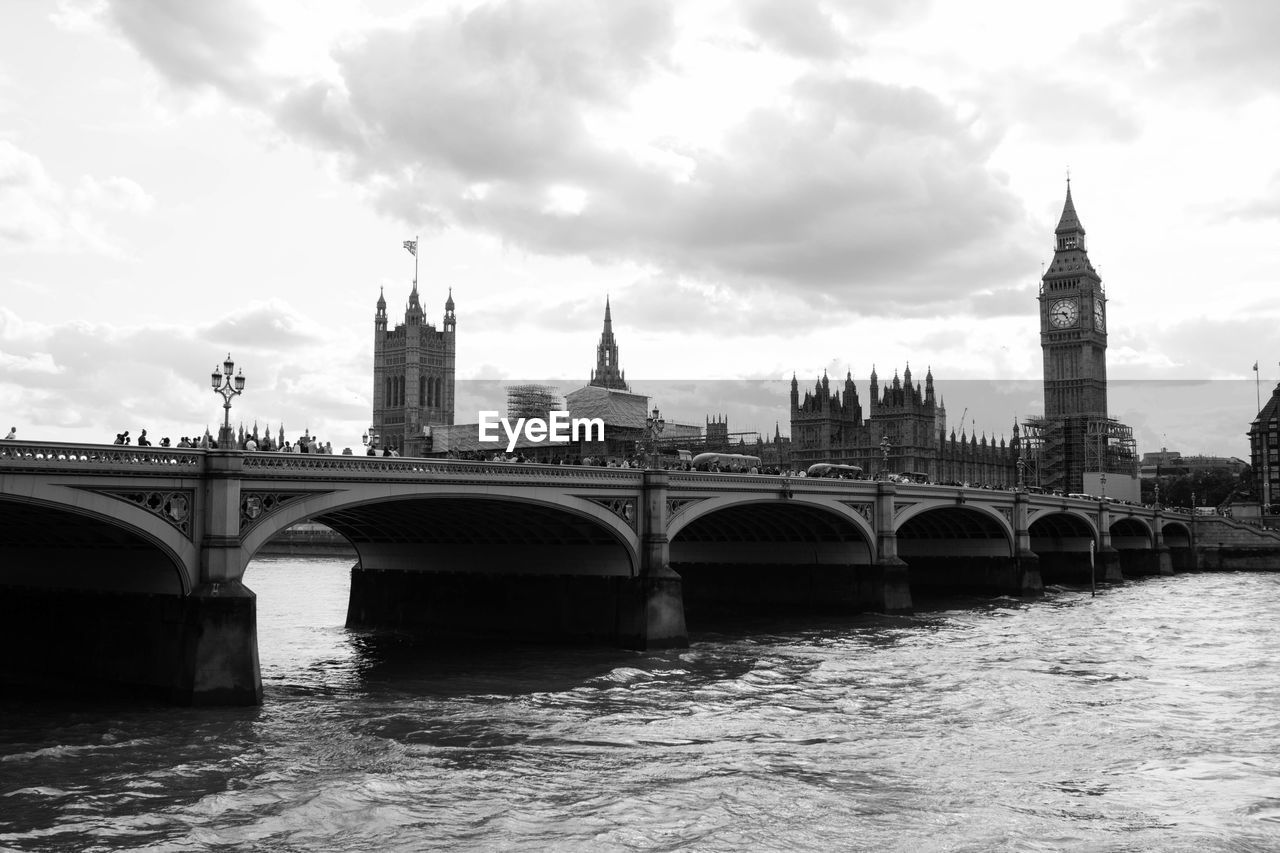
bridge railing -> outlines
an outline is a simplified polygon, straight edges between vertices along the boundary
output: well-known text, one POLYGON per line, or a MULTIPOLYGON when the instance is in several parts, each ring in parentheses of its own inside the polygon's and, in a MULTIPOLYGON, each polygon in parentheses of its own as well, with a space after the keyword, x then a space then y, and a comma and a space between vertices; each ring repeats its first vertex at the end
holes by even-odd
POLYGON ((642 474, 642 470, 526 463, 514 463, 404 457, 376 457, 355 455, 303 454, 271 452, 249 452, 243 454, 243 476, 248 477, 346 477, 368 475, 398 477, 429 476, 472 476, 498 480, 543 480, 558 482, 591 480, 612 482, 630 487, 638 487, 642 474))
POLYGON ((202 469, 205 452, 201 450, 123 445, 100 445, 71 443, 0 440, 0 469, 19 469, 38 468, 44 470, 52 468, 91 469, 112 468, 135 470, 141 467, 153 468, 165 466, 172 466, 188 471, 202 469))

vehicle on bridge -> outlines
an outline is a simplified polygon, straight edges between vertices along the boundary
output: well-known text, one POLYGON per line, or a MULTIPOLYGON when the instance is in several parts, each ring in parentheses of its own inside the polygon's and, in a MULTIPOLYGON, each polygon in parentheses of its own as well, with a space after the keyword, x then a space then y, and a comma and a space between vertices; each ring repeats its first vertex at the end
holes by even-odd
POLYGON ((857 466, 831 463, 817 463, 810 466, 805 473, 808 478, 819 477, 847 479, 863 479, 863 469, 857 466))
POLYGON ((746 473, 754 469, 759 472, 761 465, 761 457, 742 454, 707 452, 692 457, 691 464, 694 469, 700 471, 728 471, 746 473))
POLYGON ((902 483, 917 484, 929 484, 929 474, 922 472, 903 472, 898 475, 898 482, 902 483))

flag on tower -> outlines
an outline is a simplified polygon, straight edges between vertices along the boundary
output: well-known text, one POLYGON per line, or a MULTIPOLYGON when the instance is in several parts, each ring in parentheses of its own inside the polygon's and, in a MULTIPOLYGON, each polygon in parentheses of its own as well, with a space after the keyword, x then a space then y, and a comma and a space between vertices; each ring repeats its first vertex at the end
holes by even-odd
POLYGON ((1252 368, 1255 373, 1259 370, 1259 365, 1257 361, 1256 360, 1252 368))
POLYGON ((403 247, 416 257, 416 254, 418 241, 415 239, 413 240, 407 240, 403 242, 403 247))

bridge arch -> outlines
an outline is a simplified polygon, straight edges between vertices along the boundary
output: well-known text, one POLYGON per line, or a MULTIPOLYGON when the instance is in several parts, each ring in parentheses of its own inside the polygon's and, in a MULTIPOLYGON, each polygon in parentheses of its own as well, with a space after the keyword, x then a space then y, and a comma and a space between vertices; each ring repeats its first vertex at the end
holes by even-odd
MULTIPOLYGON (((874 562, 876 534, 869 520, 850 506, 835 499, 821 496, 769 497, 730 494, 697 501, 668 519, 668 539, 673 544, 683 537, 683 542, 702 541, 717 541, 716 532, 740 534, 745 542, 777 541, 782 542, 861 542, 866 553, 857 553, 855 562, 874 562)), ((838 560, 847 558, 848 554, 836 553, 838 560)), ((678 560, 673 550, 672 562, 678 560)))
POLYGON ((148 493, 135 493, 141 503, 93 491, 50 485, 29 496, 0 495, 0 550, 5 556, 0 583, 20 587, 183 596, 195 586, 194 572, 198 570, 198 555, 190 534, 194 507, 184 509, 187 534, 144 506, 148 493))
POLYGON ((489 488, 456 486, 428 492, 421 485, 383 486, 374 494, 359 490, 335 490, 292 499, 241 534, 245 564, 269 539, 299 521, 314 520, 328 525, 348 539, 356 549, 364 568, 405 568, 426 561, 438 568, 451 564, 466 565, 470 571, 497 570, 518 551, 528 571, 567 573, 576 562, 583 562, 586 573, 635 576, 639 569, 638 538, 634 529, 636 508, 634 502, 615 504, 617 511, 587 498, 561 495, 554 500, 536 494, 537 490, 498 493, 489 488))
POLYGON ((695 625, 701 620, 745 615, 808 612, 840 613, 884 608, 883 583, 875 569, 875 534, 867 518, 833 497, 797 495, 793 497, 730 494, 702 499, 673 514, 668 523, 670 565, 681 577, 686 618, 695 625))
POLYGON ((1085 584, 1090 583, 1091 559, 1095 561, 1101 538, 1095 517, 1084 511, 1072 508, 1032 509, 1028 525, 1031 550, 1038 555, 1042 579, 1046 584, 1059 583, 1085 584))
POLYGON ((902 509, 894 519, 899 555, 910 562, 910 556, 1013 556, 1013 530, 1009 520, 994 507, 978 502, 966 503, 930 501, 917 503, 902 509))
POLYGON ((1190 548, 1192 544, 1191 530, 1188 524, 1180 520, 1165 520, 1161 526, 1162 536, 1167 546, 1171 548, 1190 548))
POLYGON ((1151 525, 1141 518, 1132 516, 1125 516, 1113 520, 1109 526, 1112 542, 1112 546, 1118 550, 1137 549, 1151 549, 1154 545, 1154 539, 1151 525))
POLYGON ((1006 508, 977 501, 928 499, 905 505, 893 519, 898 554, 907 565, 912 600, 939 594, 946 595, 976 591, 1019 594, 1039 593, 1039 581, 1024 572, 1015 555, 1014 533, 1008 517, 1001 510, 1006 508))

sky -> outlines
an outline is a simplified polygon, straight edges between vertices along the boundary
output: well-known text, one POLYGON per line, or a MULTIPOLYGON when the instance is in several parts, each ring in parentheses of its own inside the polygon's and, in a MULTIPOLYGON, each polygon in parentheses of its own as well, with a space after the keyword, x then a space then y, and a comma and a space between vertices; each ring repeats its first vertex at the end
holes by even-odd
POLYGON ((1280 377, 1280 162, 1279 4, 1239 0, 1081 0, 1069 6, 995 0, 934 4, 925 0, 678 2, 624 0, 466 3, 120 0, 56 3, 16 0, 0 12, 0 417, 24 439, 107 442, 124 429, 174 437, 217 429, 223 411, 208 374, 229 353, 248 380, 231 417, 355 446, 371 417, 373 305, 384 291, 393 317, 402 316, 415 270, 402 241, 419 238, 419 288, 429 319, 439 324, 450 288, 458 308, 458 423, 473 422, 507 381, 552 381, 563 393, 586 382, 608 296, 626 377, 677 422, 726 412, 732 429, 787 430, 788 381, 852 375, 866 404, 868 373, 931 369, 953 426, 995 435, 1042 409, 1037 289, 1070 178, 1073 198, 1107 291, 1111 414, 1134 427, 1139 447, 1248 457, 1247 426, 1280 377))

